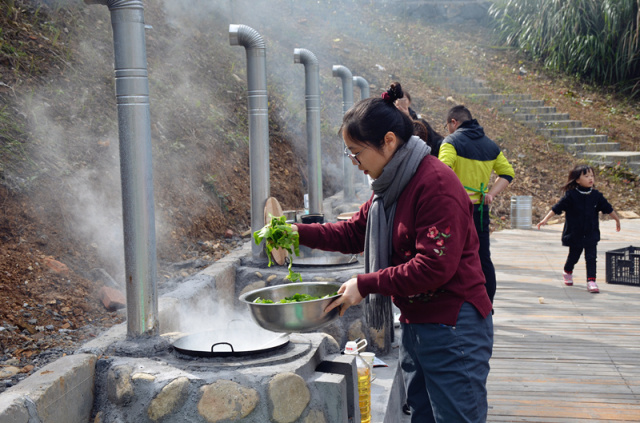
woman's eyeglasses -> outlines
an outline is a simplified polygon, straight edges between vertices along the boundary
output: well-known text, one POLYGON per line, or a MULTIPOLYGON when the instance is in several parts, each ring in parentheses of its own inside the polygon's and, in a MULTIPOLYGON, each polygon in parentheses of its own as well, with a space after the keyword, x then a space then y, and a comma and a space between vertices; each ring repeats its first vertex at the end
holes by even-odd
POLYGON ((361 165, 361 163, 357 157, 360 154, 369 147, 366 147, 358 153, 354 154, 351 153, 347 146, 345 146, 344 153, 346 156, 352 160, 352 162, 358 165, 361 165))

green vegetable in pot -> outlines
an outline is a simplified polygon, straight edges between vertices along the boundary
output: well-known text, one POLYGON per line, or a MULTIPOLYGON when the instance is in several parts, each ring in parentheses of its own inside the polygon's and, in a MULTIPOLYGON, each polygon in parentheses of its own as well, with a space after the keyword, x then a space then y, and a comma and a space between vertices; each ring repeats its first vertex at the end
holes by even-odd
POLYGON ((265 226, 260 230, 254 232, 254 242, 258 245, 265 239, 265 249, 267 254, 269 268, 272 264, 272 257, 271 253, 273 249, 282 248, 289 253, 289 263, 288 267, 289 273, 286 278, 291 281, 302 281, 301 274, 292 271, 293 255, 299 256, 299 234, 293 231, 291 224, 286 223, 286 216, 274 217, 270 215, 271 219, 270 224, 265 226))
POLYGON ((318 296, 312 296, 308 294, 301 294, 297 293, 290 297, 286 297, 278 302, 274 302, 273 300, 267 299, 263 299, 259 297, 254 300, 253 303, 270 304, 282 303, 280 304, 288 303, 301 302, 322 299, 327 298, 338 295, 338 292, 333 292, 335 293, 325 295, 320 297, 318 296))

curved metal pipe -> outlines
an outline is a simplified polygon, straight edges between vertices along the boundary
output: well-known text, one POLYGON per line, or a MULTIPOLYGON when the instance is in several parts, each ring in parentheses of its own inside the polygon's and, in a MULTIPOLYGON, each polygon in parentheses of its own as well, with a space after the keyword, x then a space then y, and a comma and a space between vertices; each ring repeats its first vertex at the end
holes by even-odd
POLYGON ((361 94, 361 99, 365 99, 369 97, 370 97, 370 92, 369 85, 368 81, 364 78, 360 76, 354 76, 353 79, 354 84, 360 88, 361 94))
MULTIPOLYGON (((267 81, 266 64, 266 49, 264 41, 258 32, 248 26, 230 24, 229 29, 230 45, 240 45, 245 47, 247 60, 248 100, 250 151, 250 179, 251 201, 251 224, 252 232, 260 230, 264 225, 264 209, 266 202, 270 195, 269 150, 268 115, 267 81)), ((262 246, 252 242, 252 256, 256 259, 264 254, 262 246)))
POLYGON ((143 6, 141 0, 85 0, 85 3, 107 5, 111 13, 114 44, 116 95, 118 116, 124 239, 127 312, 127 336, 132 337, 143 335, 158 335, 158 306, 156 280, 156 247, 149 100, 149 90, 146 55, 143 6))
POLYGON ((305 96, 306 114, 307 122, 306 127, 307 133, 308 155, 309 193, 309 214, 322 214, 322 181, 321 158, 321 142, 320 101, 319 66, 317 58, 311 51, 301 48, 294 48, 294 63, 302 63, 305 67, 305 96))
MULTIPOLYGON (((339 77, 342 79, 343 95, 343 114, 347 112, 353 105, 353 77, 351 71, 347 68, 341 65, 333 65, 332 72, 334 77, 339 77)), ((343 174, 344 178, 343 185, 343 198, 345 202, 355 200, 355 191, 353 182, 354 174, 354 165, 348 157, 343 155, 343 174)))
MULTIPOLYGON (((365 99, 370 97, 370 92, 369 85, 368 81, 364 78, 360 76, 354 76, 353 79, 354 84, 360 88, 361 95, 360 100, 365 99)), ((366 187, 369 182, 367 175, 363 173, 362 176, 363 177, 362 182, 366 187)))

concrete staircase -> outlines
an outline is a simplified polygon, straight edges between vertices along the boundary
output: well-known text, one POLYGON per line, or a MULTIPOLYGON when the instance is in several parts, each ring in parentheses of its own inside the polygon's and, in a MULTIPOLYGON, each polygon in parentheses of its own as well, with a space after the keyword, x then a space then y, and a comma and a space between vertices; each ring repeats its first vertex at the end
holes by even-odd
POLYGON ((464 76, 457 76, 441 70, 437 70, 430 74, 434 82, 458 95, 462 95, 471 100, 495 107, 502 113, 523 125, 527 126, 559 145, 576 157, 580 157, 595 165, 607 165, 612 166, 619 163, 635 174, 640 175, 640 152, 635 151, 621 151, 619 143, 609 141, 608 135, 596 134, 594 128, 585 127, 581 121, 571 119, 568 113, 558 112, 555 107, 545 106, 543 100, 535 100, 528 94, 496 94, 480 80, 464 76))

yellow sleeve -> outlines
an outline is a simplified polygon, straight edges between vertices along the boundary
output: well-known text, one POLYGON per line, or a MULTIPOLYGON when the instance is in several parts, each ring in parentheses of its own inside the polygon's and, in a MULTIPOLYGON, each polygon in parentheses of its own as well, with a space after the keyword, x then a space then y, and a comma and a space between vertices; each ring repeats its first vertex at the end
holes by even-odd
POLYGON ((515 174, 514 170, 512 166, 503 154, 504 153, 500 152, 494 163, 493 169, 496 174, 510 181, 514 178, 515 174))
POLYGON ((455 165, 457 158, 457 152, 452 144, 448 143, 443 143, 440 148, 438 158, 444 163, 453 169, 455 165))

